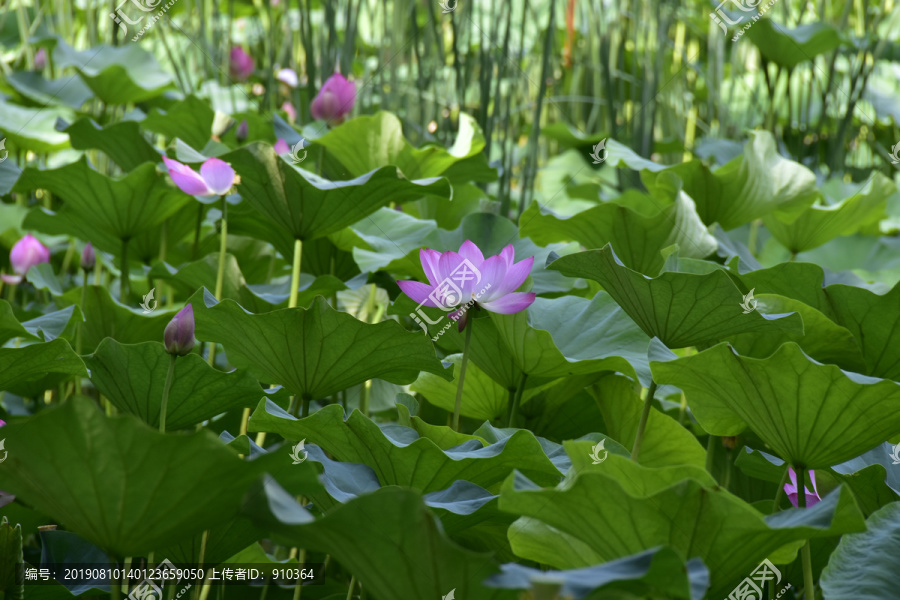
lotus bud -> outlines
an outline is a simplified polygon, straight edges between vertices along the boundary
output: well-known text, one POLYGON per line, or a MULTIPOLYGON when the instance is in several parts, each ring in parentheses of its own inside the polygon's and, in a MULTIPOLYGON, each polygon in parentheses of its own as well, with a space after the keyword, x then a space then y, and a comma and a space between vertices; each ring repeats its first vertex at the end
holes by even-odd
POLYGON ((341 122, 352 110, 355 102, 356 92, 356 84, 349 81, 340 73, 335 73, 326 81, 312 102, 310 109, 313 118, 333 122, 341 122))
POLYGON ((249 133, 249 127, 248 122, 244 119, 239 125, 236 130, 235 134, 236 138, 239 143, 243 143, 248 137, 249 133))
POLYGON ((192 305, 189 304, 179 311, 165 328, 164 337, 165 346, 168 353, 183 356, 187 355, 193 347, 195 342, 194 337, 195 326, 192 305))
POLYGON ((25 234, 13 247, 10 253, 10 262, 13 268, 15 275, 3 275, 2 278, 6 283, 17 284, 21 282, 30 268, 38 264, 49 262, 50 258, 50 250, 34 237, 30 234, 25 234))
POLYGON ((83 251, 81 257, 81 266, 84 271, 88 272, 93 270, 96 262, 96 256, 92 244, 88 241, 83 251))
POLYGON ((46 67, 47 61, 47 54, 46 49, 40 48, 34 57, 34 68, 37 70, 42 70, 46 67))
POLYGON ((246 53, 240 46, 232 48, 230 55, 230 72, 232 77, 239 81, 246 81, 254 71, 254 59, 246 53))

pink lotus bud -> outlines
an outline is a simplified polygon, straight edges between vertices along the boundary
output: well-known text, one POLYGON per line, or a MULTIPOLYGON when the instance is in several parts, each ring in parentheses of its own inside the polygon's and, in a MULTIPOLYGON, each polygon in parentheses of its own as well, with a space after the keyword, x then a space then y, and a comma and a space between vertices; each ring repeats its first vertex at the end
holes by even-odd
POLYGON ((282 105, 281 109, 287 113, 289 120, 292 123, 296 121, 297 115, 296 110, 290 102, 286 102, 282 105))
POLYGON ((230 55, 230 71, 232 78, 241 81, 247 80, 254 70, 254 59, 246 53, 240 46, 232 48, 230 55))
POLYGON ((18 241, 13 247, 10 253, 10 262, 16 275, 2 275, 2 279, 7 283, 13 284, 17 284, 21 282, 29 269, 38 264, 49 262, 50 258, 50 250, 30 234, 26 234, 23 238, 18 241))
POLYGON ((291 149, 283 138, 279 138, 274 146, 275 152, 280 155, 283 154, 289 154, 291 151, 291 149))
POLYGON ((6 426, 6 422, 1 419, 0 420, 0 427, 4 426, 5 424, 6 426))
POLYGON ((96 256, 92 245, 89 241, 85 247, 82 253, 81 258, 81 266, 83 270, 88 271, 92 271, 95 265, 96 260, 96 256))
POLYGON ((164 333, 164 341, 167 353, 185 356, 190 352, 194 345, 194 333, 195 329, 192 305, 189 304, 179 311, 166 327, 164 333))
POLYGON ((46 67, 47 61, 47 53, 44 48, 40 48, 34 57, 34 68, 37 70, 42 70, 46 67))
POLYGON ((239 143, 243 143, 247 138, 249 134, 249 126, 247 121, 243 120, 238 126, 235 132, 235 137, 239 143))
POLYGON ((311 104, 310 110, 312 115, 315 119, 333 122, 341 122, 352 110, 355 102, 356 90, 355 83, 349 81, 338 72, 328 78, 311 104))
POLYGON ((297 73, 294 70, 287 68, 278 71, 275 78, 285 84, 291 88, 297 88, 299 81, 297 73))

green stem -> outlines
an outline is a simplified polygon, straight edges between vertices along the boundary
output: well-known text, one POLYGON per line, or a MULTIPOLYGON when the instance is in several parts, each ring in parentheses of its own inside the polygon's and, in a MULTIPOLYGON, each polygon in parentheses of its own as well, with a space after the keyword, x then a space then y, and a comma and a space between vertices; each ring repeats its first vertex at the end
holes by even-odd
POLYGON ((368 417, 369 413, 369 405, 371 389, 371 380, 367 380, 363 385, 361 390, 360 409, 364 416, 368 417))
MULTIPOLYGON (((809 540, 807 540, 801 551, 801 555, 804 579, 804 600, 815 600, 815 586, 813 576, 811 558, 811 550, 809 540)), ((806 501, 805 478, 806 473, 804 468, 800 466, 794 466, 797 476, 798 485, 797 487, 798 501, 798 507, 802 509, 806 509, 806 501)))
POLYGON ((513 427, 521 401, 527 377, 527 374, 523 372, 521 379, 515 393, 511 407, 508 424, 507 427, 513 427))
POLYGON ((774 499, 772 511, 773 513, 779 511, 780 502, 784 492, 784 486, 786 485, 789 475, 788 465, 785 465, 785 469, 774 499))
MULTIPOLYGON (((302 580, 299 576, 296 581, 294 591, 293 600, 300 600, 302 592, 302 580)), ((298 557, 298 568, 303 569, 305 563, 306 557, 306 549, 300 549, 298 557)))
POLYGON ((295 239, 293 260, 291 282, 291 288, 289 300, 289 308, 293 308, 297 306, 298 293, 302 258, 302 239, 295 239))
MULTIPOLYGON (((83 335, 82 331, 83 323, 79 320, 76 330, 76 353, 81 356, 83 343, 83 335)), ((84 278, 81 293, 81 299, 79 307, 83 315, 86 302, 86 292, 88 276, 88 272, 83 270, 84 278)), ((82 383, 81 376, 77 374, 75 381, 75 388, 76 394, 82 394, 82 383)))
POLYGON ((632 451, 631 458, 633 461, 638 462, 638 458, 646 426, 652 406, 652 402, 657 388, 655 381, 652 381, 645 400, 632 451))
POLYGON ((121 252, 120 281, 120 302, 126 304, 130 295, 130 284, 128 266, 128 256, 127 252, 128 248, 128 239, 124 238, 122 240, 121 252))
POLYGON ((459 431, 459 422, 465 376, 469 353, 470 343, 474 321, 474 317, 470 317, 466 326, 466 331, 463 355, 460 370, 457 393, 455 403, 452 425, 453 431, 459 431))
POLYGON ((353 593, 354 588, 356 583, 356 578, 355 576, 356 575, 352 576, 348 591, 347 598, 346 600, 351 600, 353 593))
POLYGON ((164 387, 162 401, 160 410, 159 429, 160 433, 165 433, 165 423, 168 399, 172 383, 174 379, 175 363, 177 356, 176 354, 170 354, 170 361, 164 387))
POLYGON ((203 220, 204 206, 203 204, 198 204, 198 212, 196 224, 192 256, 194 261, 198 259, 201 230, 203 220))
MULTIPOLYGON (((221 301, 224 281, 225 259, 227 248, 227 203, 223 194, 222 199, 222 211, 220 241, 219 257, 216 282, 215 287, 215 296, 217 300, 221 301)), ((215 342, 211 342, 208 358, 208 365, 214 366, 217 345, 215 342)))

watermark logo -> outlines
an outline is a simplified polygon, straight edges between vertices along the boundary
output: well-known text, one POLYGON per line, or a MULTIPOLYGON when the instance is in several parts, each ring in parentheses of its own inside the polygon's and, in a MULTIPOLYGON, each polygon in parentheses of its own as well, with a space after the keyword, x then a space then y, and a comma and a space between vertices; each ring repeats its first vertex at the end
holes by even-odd
MULTIPOLYGON (((900 444, 892 445, 892 451, 890 455, 892 459, 892 464, 895 465, 900 464, 900 444)), ((2 449, 2 442, 0 442, 0 449, 2 449)))
POLYGON ((748 314, 756 309, 758 302, 753 296, 755 288, 753 288, 744 296, 742 301, 740 304, 741 308, 743 308, 743 314, 748 314))
POLYGON ((304 150, 305 140, 301 138, 299 142, 293 146, 292 146, 290 154, 292 164, 298 164, 304 160, 308 153, 304 150), (300 151, 303 151, 302 156, 299 155, 300 151))
POLYGON ((599 443, 593 446, 590 455, 589 455, 593 462, 592 464, 599 464, 606 460, 608 456, 608 451, 604 448, 605 443, 605 439, 599 443), (601 451, 603 454, 601 459, 600 455, 601 451))
POLYGON ((299 464, 303 462, 307 459, 308 455, 304 448, 305 444, 305 438, 292 447, 292 451, 290 455, 293 461, 292 464, 299 464), (303 453, 301 458, 300 453, 303 453))
POLYGON ((128 35, 128 25, 139 26, 146 16, 151 16, 148 20, 130 41, 138 41, 146 32, 150 30, 177 1, 178 0, 169 0, 165 5, 160 6, 163 0, 122 0, 115 8, 114 12, 109 13, 109 17, 117 24, 122 31, 124 35, 128 35), (145 14, 141 14, 135 21, 128 17, 122 7, 130 2, 143 13, 151 13, 159 9, 156 15, 152 16, 145 14))
MULTIPOLYGON (((162 586, 170 582, 178 584, 181 580, 179 570, 168 559, 164 559, 156 568, 151 570, 155 578, 146 578, 140 583, 134 586, 128 596, 128 600, 163 600, 163 593, 162 586)), ((178 599, 193 585, 189 583, 173 597, 178 599)))
POLYGON ((5 148, 6 138, 2 138, 4 139, 0 139, 0 155, 0 163, 4 162, 8 157, 8 152, 5 148))
POLYGON ((449 0, 443 0, 439 3, 442 9, 442 13, 448 13, 453 12, 456 8, 459 0, 453 0, 452 6, 449 0))
POLYGON ((738 16, 736 20, 732 18, 721 8, 727 4, 745 13, 756 12, 758 13, 751 17, 747 15, 751 20, 738 31, 731 40, 736 41, 779 0, 769 0, 766 4, 762 5, 763 0, 722 0, 710 15, 713 23, 719 26, 723 32, 727 34, 729 25, 733 26, 739 25, 745 21, 745 15, 738 16))
POLYGON ((8 455, 8 451, 6 451, 4 447, 5 441, 5 439, 1 440, 0 441, 0 463, 4 462, 6 459, 8 455))
POLYGON ((608 152, 605 148, 605 143, 608 138, 605 138, 593 146, 593 150, 590 154, 590 156, 593 160, 593 164, 600 164, 605 161, 608 157, 608 152), (601 158, 600 154, 601 151, 603 153, 601 158))
MULTIPOLYGON (((769 581, 774 580, 775 585, 780 584, 782 577, 780 572, 767 558, 746 578, 732 591, 726 600, 760 600, 763 596, 763 591, 769 581)), ((789 582, 785 587, 780 590, 775 596, 776 599, 781 597, 792 586, 789 582)))
POLYGON ((157 303, 154 299, 155 288, 152 288, 149 293, 143 296, 143 299, 140 305, 143 309, 143 314, 148 314, 157 308, 157 303), (152 307, 149 305, 150 301, 154 301, 152 307))
POLYGON ((454 600, 455 596, 455 588, 454 588, 446 595, 442 596, 442 600, 454 600))
MULTIPOLYGON (((464 259, 460 265, 456 267, 452 273, 439 283, 435 287, 428 297, 437 307, 446 312, 457 311, 449 317, 454 322, 459 320, 492 285, 489 284, 461 306, 464 300, 462 289, 470 280, 475 284, 480 283, 482 276, 480 272, 468 259, 464 259)), ((441 319, 431 320, 423 310, 424 301, 418 304, 415 313, 410 313, 411 317, 428 333, 426 322, 431 325, 439 324, 441 319)), ((450 322, 431 340, 435 341, 451 326, 450 322)))
MULTIPOLYGON (((892 164, 900 164, 900 141, 894 146, 892 148, 891 153, 892 161, 891 159, 892 164)), ((3 146, 1 140, 0 142, 0 150, 3 146)), ((3 159, 0 159, 1 163, 3 159)))

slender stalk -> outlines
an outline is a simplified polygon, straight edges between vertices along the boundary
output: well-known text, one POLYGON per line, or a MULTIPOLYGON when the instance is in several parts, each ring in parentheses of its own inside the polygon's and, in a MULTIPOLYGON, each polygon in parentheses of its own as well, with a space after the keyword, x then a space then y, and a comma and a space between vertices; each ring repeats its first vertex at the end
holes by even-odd
MULTIPOLYGON (((82 330, 83 326, 83 322, 79 321, 76 330, 76 353, 81 356, 83 341, 83 334, 82 330)), ((88 271, 83 271, 84 277, 81 293, 80 309, 84 314, 84 307, 86 303, 86 294, 88 274, 88 271)), ((80 374, 75 380, 75 390, 76 394, 81 394, 82 390, 82 382, 80 374)))
POLYGON ((356 579, 355 575, 353 576, 352 576, 348 591, 347 598, 346 600, 351 600, 351 599, 353 595, 353 591, 356 583, 356 579))
POLYGON ((779 509, 781 499, 783 495, 784 490, 784 486, 786 485, 789 475, 789 471, 786 464, 785 469, 774 499, 772 513, 777 512, 779 509))
MULTIPOLYGON (((299 577, 297 578, 294 590, 293 600, 300 600, 302 592, 302 579, 299 577)), ((306 557, 306 549, 300 549, 298 559, 298 568, 302 570, 305 563, 306 557)))
POLYGON ((360 409, 364 416, 368 417, 369 413, 369 406, 371 390, 371 380, 367 380, 362 387, 361 392, 360 405, 360 409))
POLYGON ((130 296, 130 285, 128 265, 128 256, 127 252, 128 248, 128 239, 124 238, 123 237, 121 246, 120 285, 120 302, 125 304, 130 296))
POLYGON ((452 428, 455 431, 459 431, 459 422, 465 375, 469 354, 470 342, 475 319, 470 317, 466 326, 466 331, 463 355, 461 363, 457 392, 454 409, 452 428))
MULTIPOLYGON (((227 204, 224 194, 221 198, 222 204, 222 211, 220 241, 219 257, 216 282, 215 287, 215 297, 221 301, 224 281, 225 259, 227 248, 227 204)), ((208 359, 208 365, 214 366, 217 344, 211 341, 208 359)))
POLYGON ((291 288, 288 307, 293 308, 297 306, 298 293, 302 258, 302 239, 295 239, 291 281, 291 288))
POLYGON ((164 387, 162 401, 160 410, 159 429, 160 433, 165 433, 165 423, 168 400, 172 383, 174 379, 175 363, 177 356, 176 354, 171 354, 166 380, 164 387))
POLYGON ((522 377, 516 390, 511 407, 508 424, 507 427, 513 427, 516 419, 524 390, 527 374, 523 372, 522 377))
MULTIPOLYGON (((801 550, 801 555, 804 580, 804 600, 815 600, 815 585, 812 570, 810 541, 806 540, 805 544, 801 550)), ((799 509, 806 509, 805 469, 801 466, 795 466, 794 468, 797 474, 798 488, 797 486, 798 502, 799 509)))
POLYGON ((199 203, 198 204, 198 212, 195 230, 194 241, 192 255, 193 260, 197 260, 199 255, 199 247, 204 210, 204 205, 199 203))
MULTIPOLYGON (((110 577, 111 591, 111 596, 112 600, 119 600, 121 597, 121 584, 120 580, 110 577)), ((117 561, 111 558, 110 563, 113 570, 117 569, 117 561)))
POLYGON ((638 462, 638 458, 646 426, 652 406, 652 402, 657 388, 655 381, 652 381, 645 400, 632 451, 631 458, 633 461, 638 462))

